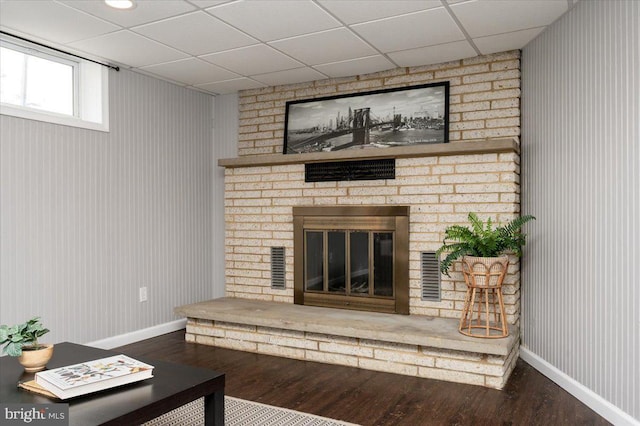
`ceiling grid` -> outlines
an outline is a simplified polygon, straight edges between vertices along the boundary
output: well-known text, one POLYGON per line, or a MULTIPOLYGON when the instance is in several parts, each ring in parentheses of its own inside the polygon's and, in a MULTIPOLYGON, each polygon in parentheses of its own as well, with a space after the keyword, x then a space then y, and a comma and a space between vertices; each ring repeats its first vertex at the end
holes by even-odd
POLYGON ((0 4, 0 29, 5 32, 131 69, 201 91, 213 94, 225 94, 247 89, 374 73, 400 67, 426 65, 521 48, 572 7, 575 1, 517 0, 298 0, 294 2, 285 0, 137 0, 134 9, 120 10, 111 8, 101 1, 65 0, 3 0, 0 4))

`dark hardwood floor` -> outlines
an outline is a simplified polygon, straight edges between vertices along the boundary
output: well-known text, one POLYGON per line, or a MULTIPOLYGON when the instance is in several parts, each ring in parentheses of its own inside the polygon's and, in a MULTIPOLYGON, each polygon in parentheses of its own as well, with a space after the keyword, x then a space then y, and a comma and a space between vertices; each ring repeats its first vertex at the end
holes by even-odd
POLYGON ((231 396, 364 425, 588 425, 608 425, 605 420, 522 360, 519 361, 506 387, 501 391, 481 387, 317 363, 293 360, 188 343, 184 342, 184 331, 179 331, 115 349, 133 357, 139 356, 208 368, 226 373, 226 394, 231 396))

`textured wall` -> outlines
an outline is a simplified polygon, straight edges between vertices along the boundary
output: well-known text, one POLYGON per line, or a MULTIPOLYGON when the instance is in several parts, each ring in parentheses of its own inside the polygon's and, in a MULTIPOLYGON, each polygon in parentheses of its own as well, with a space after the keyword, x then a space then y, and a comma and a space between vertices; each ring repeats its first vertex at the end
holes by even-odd
POLYGON ((511 51, 421 67, 401 68, 372 74, 336 79, 242 91, 240 95, 240 121, 238 151, 239 156, 282 152, 286 101, 306 99, 448 81, 450 82, 450 141, 512 137, 518 138, 520 134, 520 68, 520 51, 511 51))
POLYGON ((33 315, 40 315, 51 330, 47 340, 85 342, 106 338, 175 320, 173 306, 203 300, 212 296, 212 244, 213 162, 212 97, 125 70, 110 73, 110 134, 5 116, 0 116, 0 323, 20 322, 33 315), (138 303, 138 288, 148 286, 148 302, 138 303))
POLYGON ((640 420, 640 283, 636 269, 640 252, 640 1, 583 1, 523 50, 523 136, 523 212, 536 214, 538 220, 529 227, 531 239, 523 264, 523 346, 611 403, 640 420))

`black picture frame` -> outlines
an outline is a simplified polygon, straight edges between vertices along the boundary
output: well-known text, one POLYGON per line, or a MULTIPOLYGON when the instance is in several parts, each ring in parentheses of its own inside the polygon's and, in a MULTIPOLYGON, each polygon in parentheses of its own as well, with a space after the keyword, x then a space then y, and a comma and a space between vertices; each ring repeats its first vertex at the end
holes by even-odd
POLYGON ((335 151, 345 149, 384 148, 422 144, 449 143, 449 81, 435 83, 309 99, 286 102, 283 154, 292 154, 335 151))

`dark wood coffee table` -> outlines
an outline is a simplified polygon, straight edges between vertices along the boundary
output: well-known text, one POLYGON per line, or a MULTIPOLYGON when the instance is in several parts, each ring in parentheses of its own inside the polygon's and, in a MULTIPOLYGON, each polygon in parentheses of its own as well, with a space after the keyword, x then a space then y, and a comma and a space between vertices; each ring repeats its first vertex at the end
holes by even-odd
MULTIPOLYGON (((48 403, 63 402, 69 404, 69 425, 129 425, 143 423, 200 398, 205 397, 205 425, 224 425, 224 397, 225 375, 216 371, 138 357, 134 358, 154 366, 154 377, 143 381, 63 401, 57 401, 17 388, 17 382, 33 379, 33 374, 26 374, 16 358, 0 357, 0 401, 4 403, 48 403)), ((114 352, 66 342, 55 345, 53 357, 46 366, 50 369, 119 354, 114 352)))

